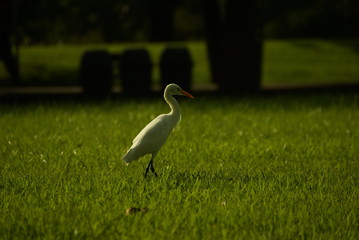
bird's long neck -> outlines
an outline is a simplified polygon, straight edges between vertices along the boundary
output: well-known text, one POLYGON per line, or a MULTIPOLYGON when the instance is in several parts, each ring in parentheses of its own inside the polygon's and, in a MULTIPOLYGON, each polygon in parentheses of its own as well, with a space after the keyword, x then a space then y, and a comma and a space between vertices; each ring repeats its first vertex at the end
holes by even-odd
POLYGON ((169 115, 172 115, 177 121, 180 120, 180 108, 178 103, 175 98, 171 95, 165 93, 164 96, 165 101, 167 102, 171 109, 171 113, 170 111, 169 115))

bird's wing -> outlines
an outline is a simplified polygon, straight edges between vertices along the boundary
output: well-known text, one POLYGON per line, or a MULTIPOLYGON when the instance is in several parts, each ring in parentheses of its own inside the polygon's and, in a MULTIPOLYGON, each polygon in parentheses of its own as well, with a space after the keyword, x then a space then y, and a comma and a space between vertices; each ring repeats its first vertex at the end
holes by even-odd
POLYGON ((133 146, 139 144, 144 141, 151 141, 152 143, 156 143, 162 140, 163 141, 164 140, 165 141, 171 130, 170 127, 166 114, 161 114, 163 115, 160 115, 154 119, 142 129, 140 133, 134 138, 133 142, 133 146))
POLYGON ((167 138, 176 124, 177 122, 173 120, 169 114, 162 114, 153 120, 141 130, 141 131, 135 138, 131 147, 122 159, 127 163, 137 159, 147 154, 156 154, 160 149, 166 141, 167 138))

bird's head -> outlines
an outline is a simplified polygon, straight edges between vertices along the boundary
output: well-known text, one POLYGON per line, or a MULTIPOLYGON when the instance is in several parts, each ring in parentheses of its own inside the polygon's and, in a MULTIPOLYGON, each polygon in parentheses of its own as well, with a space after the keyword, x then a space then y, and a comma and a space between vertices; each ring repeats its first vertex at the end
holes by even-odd
POLYGON ((172 84, 167 85, 165 89, 165 94, 167 93, 169 95, 179 95, 186 96, 192 98, 194 98, 191 94, 181 89, 181 87, 180 87, 176 84, 172 83, 172 84))

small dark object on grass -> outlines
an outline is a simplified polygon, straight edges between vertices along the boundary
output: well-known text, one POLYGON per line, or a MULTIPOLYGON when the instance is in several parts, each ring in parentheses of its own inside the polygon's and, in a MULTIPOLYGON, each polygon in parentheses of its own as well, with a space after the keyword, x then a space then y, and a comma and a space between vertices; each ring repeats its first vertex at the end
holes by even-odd
POLYGON ((129 216, 140 212, 145 213, 146 213, 150 210, 147 208, 143 208, 129 207, 131 208, 127 208, 126 211, 126 216, 129 216))

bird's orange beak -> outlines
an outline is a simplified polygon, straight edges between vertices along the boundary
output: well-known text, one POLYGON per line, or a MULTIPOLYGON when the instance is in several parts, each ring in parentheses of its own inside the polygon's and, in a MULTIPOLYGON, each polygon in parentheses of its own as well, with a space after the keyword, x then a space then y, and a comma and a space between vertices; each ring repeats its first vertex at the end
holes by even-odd
POLYGON ((181 89, 179 91, 185 96, 189 97, 190 98, 194 99, 194 97, 189 93, 181 89))

